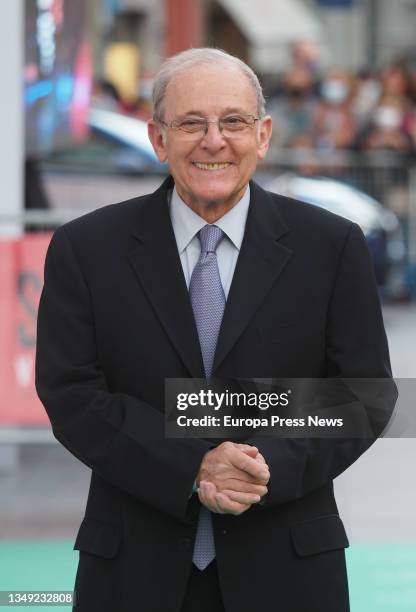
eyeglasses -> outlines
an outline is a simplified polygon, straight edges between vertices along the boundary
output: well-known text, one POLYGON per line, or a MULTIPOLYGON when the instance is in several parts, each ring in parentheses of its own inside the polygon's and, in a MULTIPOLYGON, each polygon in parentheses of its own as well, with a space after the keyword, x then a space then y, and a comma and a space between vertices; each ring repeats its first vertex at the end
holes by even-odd
POLYGON ((255 123, 261 119, 252 115, 229 115, 211 121, 201 117, 190 117, 174 120, 170 122, 165 122, 159 119, 159 123, 166 127, 177 131, 182 136, 187 136, 193 139, 197 139, 201 138, 207 134, 209 124, 216 124, 221 134, 226 137, 231 138, 240 136, 249 129, 252 129, 255 123))

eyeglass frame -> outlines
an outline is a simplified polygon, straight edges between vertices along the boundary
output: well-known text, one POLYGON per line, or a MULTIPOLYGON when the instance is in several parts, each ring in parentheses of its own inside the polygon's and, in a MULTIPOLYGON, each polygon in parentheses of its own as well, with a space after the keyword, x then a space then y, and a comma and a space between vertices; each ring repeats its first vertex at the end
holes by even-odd
MULTIPOLYGON (((229 114, 224 117, 220 117, 214 120, 209 120, 202 117, 195 117, 195 119, 199 119, 204 120, 205 126, 203 133, 199 134, 199 131, 193 132, 188 132, 182 129, 179 125, 175 125, 175 123, 182 120, 177 119, 170 122, 165 122, 164 120, 155 118, 155 120, 164 127, 178 131, 182 132, 184 134, 194 135, 198 135, 202 138, 206 136, 208 132, 208 128, 209 124, 217 124, 219 132, 223 135, 224 126, 221 126, 221 121, 227 117, 238 116, 245 118, 249 117, 254 121, 251 123, 247 123, 245 127, 253 128, 257 121, 261 121, 263 117, 257 117, 251 114, 245 114, 237 115, 229 114)), ((184 118, 182 121, 186 120, 184 118)))

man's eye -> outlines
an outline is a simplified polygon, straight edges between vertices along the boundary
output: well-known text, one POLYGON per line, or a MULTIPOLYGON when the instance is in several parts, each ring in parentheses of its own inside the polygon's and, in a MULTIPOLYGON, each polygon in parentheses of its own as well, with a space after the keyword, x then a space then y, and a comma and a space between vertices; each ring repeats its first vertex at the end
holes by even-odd
POLYGON ((244 122, 244 118, 243 118, 239 116, 227 116, 229 117, 225 117, 223 120, 228 123, 233 123, 244 122))
POLYGON ((237 129, 243 127, 247 124, 246 120, 242 117, 238 116, 229 116, 222 119, 222 123, 225 127, 237 129))
POLYGON ((205 126, 205 122, 204 120, 196 119, 188 119, 181 122, 178 127, 182 129, 195 130, 201 129, 205 126))

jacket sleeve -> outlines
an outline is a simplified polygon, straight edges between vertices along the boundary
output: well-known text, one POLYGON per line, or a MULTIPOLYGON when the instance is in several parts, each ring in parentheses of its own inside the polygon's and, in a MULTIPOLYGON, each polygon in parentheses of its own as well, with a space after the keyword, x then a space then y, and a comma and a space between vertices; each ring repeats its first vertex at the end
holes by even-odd
POLYGON ((392 414, 397 397, 397 388, 391 377, 391 373, 388 348, 372 263, 363 233, 357 225, 352 224, 341 253, 327 315, 326 352, 327 376, 362 381, 364 390, 369 387, 364 384, 370 379, 373 383, 373 393, 360 393, 356 396, 362 413, 370 425, 372 435, 348 438, 278 438, 254 436, 245 441, 258 447, 269 466, 271 475, 268 494, 264 500, 263 508, 297 499, 326 484, 347 469, 360 455, 366 451, 386 427, 392 414), (378 385, 376 379, 382 379, 378 385))
POLYGON ((39 308, 37 337, 36 386, 38 394, 49 416, 55 437, 75 456, 108 482, 140 500, 183 521, 188 519, 188 503, 194 480, 203 456, 210 447, 208 441, 188 439, 164 439, 164 414, 139 398, 124 394, 110 392, 98 360, 93 313, 88 286, 64 228, 60 228, 53 237, 47 253, 45 265, 45 280, 39 308))

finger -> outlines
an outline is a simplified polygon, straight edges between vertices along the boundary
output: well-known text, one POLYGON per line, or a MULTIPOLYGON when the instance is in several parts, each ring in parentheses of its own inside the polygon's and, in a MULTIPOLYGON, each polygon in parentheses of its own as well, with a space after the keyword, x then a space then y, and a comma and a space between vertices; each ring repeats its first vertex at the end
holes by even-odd
MULTIPOLYGON (((267 485, 267 482, 249 475, 247 473, 233 467, 229 467, 227 470, 220 474, 218 474, 212 480, 219 490, 226 488, 225 485, 228 482, 233 482, 238 486, 230 486, 229 488, 236 490, 240 490, 238 484, 244 482, 248 487, 257 486, 261 486, 263 487, 267 485)), ((243 490, 245 492, 248 490, 246 486, 243 490)))
POLYGON ((232 466, 230 466, 223 472, 216 475, 215 482, 216 486, 220 486, 220 483, 223 483, 228 480, 234 480, 242 482, 245 482, 250 485, 261 485, 265 486, 265 481, 254 477, 243 471, 232 466))
POLYGON ((250 508, 250 504, 243 504, 230 500, 227 495, 218 493, 215 485, 209 481, 200 481, 200 490, 201 492, 200 499, 211 511, 224 514, 226 513, 238 515, 250 508))
POLYGON ((255 458, 257 461, 267 465, 263 455, 259 452, 258 453, 255 458))
POLYGON ((244 481, 236 479, 227 479, 218 484, 217 488, 218 492, 222 492, 225 490, 232 490, 236 492, 240 492, 248 494, 257 495, 261 497, 267 494, 268 490, 267 486, 249 483, 244 481))
POLYGON ((221 493, 216 493, 216 502, 218 506, 223 513, 237 515, 241 514, 251 507, 250 505, 241 504, 233 501, 228 498, 228 496, 221 493))
POLYGON ((262 454, 258 451, 257 447, 241 444, 236 444, 237 447, 244 452, 249 456, 250 456, 259 462, 266 464, 266 462, 262 454))
POLYGON ((222 509, 219 506, 216 499, 217 489, 213 483, 206 481, 202 481, 202 485, 204 497, 207 502, 207 506, 212 512, 219 513, 224 513, 222 509))
POLYGON ((239 514, 250 507, 250 504, 245 504, 235 503, 224 494, 218 494, 214 484, 206 481, 202 485, 203 493, 208 506, 211 511, 222 514, 228 513, 235 514, 239 514))
POLYGON ((222 495, 226 495, 231 501, 237 502, 244 505, 250 505, 255 504, 261 501, 261 496, 256 494, 240 492, 241 491, 235 491, 227 489, 219 491, 222 495))
POLYGON ((232 453, 230 451, 229 459, 233 466, 245 472, 262 482, 267 483, 270 477, 269 470, 267 464, 260 463, 239 449, 234 448, 232 453))
POLYGON ((245 444, 235 444, 236 447, 243 452, 250 456, 254 458, 258 455, 258 450, 256 447, 245 444))
POLYGON ((206 496, 204 488, 200 483, 198 490, 198 497, 200 502, 207 508, 212 512, 216 512, 216 509, 213 508, 210 503, 206 496))
POLYGON ((215 512, 222 514, 226 513, 225 512, 218 503, 217 496, 218 491, 216 487, 213 483, 209 482, 205 482, 204 485, 206 492, 207 499, 208 499, 211 506, 215 508, 215 512))
POLYGON ((262 464, 252 457, 243 452, 238 449, 235 449, 235 452, 230 453, 230 457, 229 458, 232 465, 236 468, 242 471, 259 480, 267 481, 269 477, 269 472, 267 464, 262 464))
POLYGON ((198 489, 198 496, 201 503, 211 511, 216 512, 217 510, 217 506, 212 506, 212 504, 208 498, 206 492, 205 488, 203 483, 201 482, 198 489))

